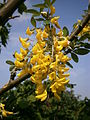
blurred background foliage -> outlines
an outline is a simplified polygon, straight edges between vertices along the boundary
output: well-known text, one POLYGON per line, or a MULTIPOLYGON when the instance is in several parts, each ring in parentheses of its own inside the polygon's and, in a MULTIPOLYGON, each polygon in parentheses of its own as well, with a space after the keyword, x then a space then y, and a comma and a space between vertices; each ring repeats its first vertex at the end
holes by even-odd
POLYGON ((6 120, 41 120, 90 120, 90 100, 86 98, 84 100, 80 100, 79 96, 75 96, 73 90, 74 85, 72 84, 68 85, 69 89, 67 92, 67 90, 61 94, 61 100, 59 101, 58 102, 49 90, 49 95, 46 101, 42 102, 41 101, 37 101, 35 97, 35 91, 34 93, 35 88, 34 84, 29 80, 28 80, 17 86, 16 85, 16 89, 11 90, 7 92, 3 95, 1 97, 0 101, 4 103, 6 107, 5 109, 14 112, 14 114, 9 116, 5 118, 1 118, 1 119, 6 120))

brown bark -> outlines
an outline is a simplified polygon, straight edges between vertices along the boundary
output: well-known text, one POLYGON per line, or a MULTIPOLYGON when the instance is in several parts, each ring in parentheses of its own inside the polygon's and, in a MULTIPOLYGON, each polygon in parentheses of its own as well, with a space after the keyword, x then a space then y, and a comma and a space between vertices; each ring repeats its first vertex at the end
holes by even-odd
POLYGON ((0 10, 0 25, 4 25, 9 19, 10 15, 11 17, 12 15, 18 7, 18 6, 24 2, 26 0, 9 0, 0 10))

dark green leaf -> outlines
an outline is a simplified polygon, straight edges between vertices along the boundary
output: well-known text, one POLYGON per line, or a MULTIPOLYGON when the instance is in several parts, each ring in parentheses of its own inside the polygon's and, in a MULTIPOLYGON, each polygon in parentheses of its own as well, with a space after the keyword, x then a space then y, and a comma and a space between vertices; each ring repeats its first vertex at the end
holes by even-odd
POLYGON ((81 47, 86 47, 84 48, 90 49, 90 44, 89 43, 85 43, 81 42, 80 41, 81 47))
POLYGON ((73 51, 75 52, 75 53, 79 55, 85 55, 89 53, 90 51, 87 49, 83 48, 79 48, 73 51))
POLYGON ((6 63, 10 65, 14 65, 14 62, 10 61, 12 60, 7 60, 6 63))
POLYGON ((66 63, 69 67, 73 68, 73 67, 69 62, 66 63))
POLYGON ((32 13, 31 14, 39 16, 40 14, 41 13, 34 9, 28 9, 24 12, 28 13, 32 13))
POLYGON ((65 37, 69 35, 69 31, 68 31, 67 27, 63 27, 63 36, 65 36, 65 37))
POLYGON ((79 40, 79 41, 83 41, 87 39, 90 39, 90 34, 86 33, 87 34, 82 35, 79 40))
POLYGON ((15 67, 15 65, 11 65, 9 69, 9 71, 12 71, 15 67))
POLYGON ((31 22, 31 23, 35 28, 36 26, 36 21, 32 15, 31 22))
POLYGON ((44 4, 35 4, 37 5, 33 5, 33 7, 44 8, 47 6, 44 4))
POLYGON ((77 63, 79 61, 78 56, 74 53, 72 51, 71 55, 72 59, 77 63))
POLYGON ((40 21, 44 21, 44 19, 42 18, 38 18, 34 20, 40 21))
POLYGON ((27 8, 25 4, 23 3, 19 6, 18 11, 21 15, 27 8))

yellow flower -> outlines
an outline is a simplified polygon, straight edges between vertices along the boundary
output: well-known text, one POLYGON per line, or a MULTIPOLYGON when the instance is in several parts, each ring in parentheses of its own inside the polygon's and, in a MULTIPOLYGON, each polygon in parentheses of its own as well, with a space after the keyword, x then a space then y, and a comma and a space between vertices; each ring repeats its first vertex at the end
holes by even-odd
POLYGON ((53 15, 55 12, 55 7, 51 5, 50 7, 51 13, 49 14, 53 15))
POLYGON ((29 26, 26 31, 26 34, 30 36, 33 34, 33 31, 30 31, 29 26))
POLYGON ((59 41, 58 40, 58 44, 64 47, 67 47, 69 44, 70 43, 67 38, 65 40, 59 41))
POLYGON ((19 40, 22 44, 22 41, 26 42, 30 39, 29 38, 25 38, 25 39, 21 37, 19 37, 19 40))
POLYGON ((41 99, 41 101, 44 101, 47 97, 47 91, 45 89, 44 92, 41 94, 36 96, 37 99, 41 99))
POLYGON ((19 55, 16 51, 15 53, 15 57, 18 61, 22 61, 24 58, 24 56, 20 53, 19 55))
POLYGON ((62 32, 61 28, 60 31, 56 34, 60 37, 62 37, 63 32, 62 32))
POLYGON ((21 68, 23 68, 25 64, 24 62, 20 62, 16 60, 15 59, 15 63, 14 61, 16 67, 21 68))
POLYGON ((56 77, 56 73, 55 72, 51 72, 49 75, 49 78, 51 81, 55 79, 56 77))
POLYGON ((27 43, 23 38, 19 37, 19 39, 23 47, 27 49, 30 45, 30 42, 27 43))
POLYGON ((42 39, 41 35, 42 33, 43 32, 38 32, 36 35, 36 39, 39 41, 43 40, 42 39))
POLYGON ((20 51, 23 56, 26 56, 28 52, 29 51, 22 49, 24 48, 20 48, 20 51))
POLYGON ((3 117, 7 117, 7 114, 6 110, 2 110, 2 115, 3 117))
POLYGON ((42 33, 42 37, 45 38, 49 37, 48 36, 48 33, 45 32, 45 29, 42 33))
POLYGON ((60 29, 61 28, 58 22, 56 20, 54 23, 56 27, 60 29))
POLYGON ((28 68, 22 70, 16 75, 19 77, 23 76, 24 74, 28 73, 28 68))
POLYGON ((55 17, 54 16, 51 20, 51 23, 54 24, 55 24, 55 22, 61 17, 59 16, 55 17))

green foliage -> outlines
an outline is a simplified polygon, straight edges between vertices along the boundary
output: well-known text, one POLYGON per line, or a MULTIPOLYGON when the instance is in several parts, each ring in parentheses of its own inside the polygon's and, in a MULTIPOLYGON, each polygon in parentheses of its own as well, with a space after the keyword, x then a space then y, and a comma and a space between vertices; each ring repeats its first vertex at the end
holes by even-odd
POLYGON ((86 120, 89 120, 90 118, 90 113, 89 115, 90 109, 90 100, 88 103, 88 100, 79 100, 79 97, 75 97, 75 96, 72 89, 68 92, 68 91, 62 93, 61 95, 61 99, 62 100, 58 101, 55 99, 50 91, 48 91, 50 96, 50 98, 46 100, 47 101, 41 102, 36 100, 34 91, 35 87, 31 81, 28 80, 24 82, 24 83, 17 86, 16 87, 14 90, 11 90, 6 93, 3 95, 1 97, 0 101, 4 103, 5 103, 6 107, 7 110, 15 112, 14 113, 14 115, 11 115, 6 118, 3 119, 6 120, 34 120, 32 119, 37 120, 85 120, 85 117, 89 119, 86 120))
POLYGON ((87 49, 83 48, 79 48, 73 51, 75 52, 75 53, 79 55, 85 55, 89 53, 90 51, 87 49))
POLYGON ((71 58, 77 63, 79 60, 78 56, 74 53, 72 51, 71 54, 71 58))
POLYGON ((10 65, 14 65, 14 62, 10 60, 6 60, 6 63, 10 65))
POLYGON ((73 68, 73 67, 69 62, 65 63, 71 68, 73 68))
POLYGON ((27 11, 27 8, 25 4, 23 2, 18 8, 18 11, 21 15, 26 9, 27 11))
POLYGON ((63 34, 65 37, 69 35, 69 31, 68 31, 67 27, 63 27, 63 34))
POLYGON ((31 23, 35 28, 36 26, 36 21, 32 15, 31 19, 31 23))

